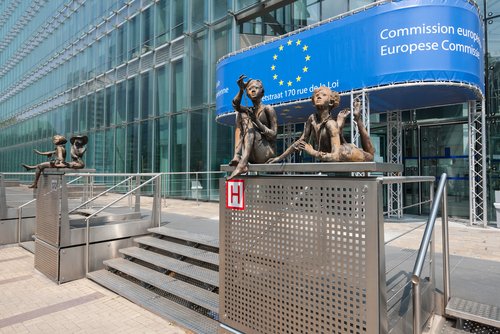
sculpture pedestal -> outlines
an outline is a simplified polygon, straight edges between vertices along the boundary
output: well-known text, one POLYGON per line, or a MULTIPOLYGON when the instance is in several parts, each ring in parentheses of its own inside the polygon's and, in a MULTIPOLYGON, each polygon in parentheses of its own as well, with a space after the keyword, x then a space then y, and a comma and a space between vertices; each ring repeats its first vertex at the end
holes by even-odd
POLYGON ((85 277, 86 257, 88 255, 89 269, 91 271, 103 268, 103 260, 120 256, 118 250, 133 245, 132 237, 146 234, 148 228, 152 227, 152 220, 142 218, 140 210, 123 210, 119 213, 112 213, 103 211, 89 222, 89 230, 87 231, 86 217, 94 212, 90 209, 71 210, 70 205, 75 208, 86 202, 86 195, 82 195, 82 201, 69 200, 68 191, 67 173, 75 177, 75 171, 86 173, 91 170, 59 169, 46 169, 40 178, 37 190, 37 206, 35 242, 35 268, 57 283, 61 283, 85 277), (86 248, 87 236, 89 244, 88 254, 86 248))
MULTIPOLYGON (((386 333, 388 325, 385 290, 386 279, 385 273, 384 240, 382 181, 376 177, 337 177, 316 175, 272 175, 242 176, 230 181, 220 180, 220 276, 219 281, 220 333, 301 333, 348 333, 354 330, 360 333, 386 333)), ((306 171, 337 173, 352 172, 346 164, 316 164, 307 166, 306 171)), ((276 167, 297 172, 302 167, 297 165, 264 165, 266 172, 276 172, 276 167)), ((356 171, 381 172, 365 164, 356 171)), ((398 166, 385 165, 382 172, 401 170, 398 166)))

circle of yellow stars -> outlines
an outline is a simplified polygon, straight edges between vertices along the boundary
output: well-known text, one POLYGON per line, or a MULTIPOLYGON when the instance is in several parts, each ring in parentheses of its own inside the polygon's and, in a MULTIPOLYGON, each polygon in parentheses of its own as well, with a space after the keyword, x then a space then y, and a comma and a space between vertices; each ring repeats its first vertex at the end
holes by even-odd
POLYGON ((292 87, 294 83, 299 83, 302 79, 302 75, 308 72, 309 68, 306 64, 311 61, 311 57, 308 53, 309 46, 305 44, 303 46, 302 40, 298 39, 294 41, 293 39, 289 39, 278 47, 278 52, 273 55, 273 63, 270 69, 273 74, 272 76, 273 80, 278 80, 279 86, 285 86, 292 87), (304 55, 304 65, 296 76, 291 78, 281 77, 277 72, 278 68, 277 64, 281 58, 286 58, 285 50, 290 47, 301 48, 304 55))

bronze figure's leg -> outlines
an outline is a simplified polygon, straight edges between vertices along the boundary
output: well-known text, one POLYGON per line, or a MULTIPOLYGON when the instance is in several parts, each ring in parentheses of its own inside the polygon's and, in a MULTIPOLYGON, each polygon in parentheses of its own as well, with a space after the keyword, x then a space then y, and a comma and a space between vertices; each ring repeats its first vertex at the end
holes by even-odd
POLYGON ((255 130, 252 123, 250 119, 246 114, 242 114, 242 126, 244 135, 242 137, 240 141, 241 155, 235 169, 232 173, 226 180, 230 180, 237 175, 243 174, 248 171, 248 163, 254 142, 255 138, 255 130))

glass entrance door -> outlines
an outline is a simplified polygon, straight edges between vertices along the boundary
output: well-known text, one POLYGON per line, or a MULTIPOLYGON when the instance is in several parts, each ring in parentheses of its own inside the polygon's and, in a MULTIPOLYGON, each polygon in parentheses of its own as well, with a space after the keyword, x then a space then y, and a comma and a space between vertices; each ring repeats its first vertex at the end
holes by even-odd
MULTIPOLYGON (((411 150, 405 149, 405 153, 412 152, 409 156, 405 157, 405 172, 410 173, 406 175, 414 175, 415 167, 418 167, 418 174, 424 176, 434 176, 439 178, 442 173, 446 173, 448 177, 448 211, 450 216, 467 218, 469 215, 469 170, 468 147, 468 131, 467 124, 458 124, 422 125, 411 132, 407 132, 405 138, 405 145, 411 145, 419 142, 419 150, 411 150)), ((420 202, 429 198, 429 190, 425 189, 411 189, 413 201, 417 191, 420 202)), ((405 189, 405 200, 409 201, 409 197, 408 189, 405 189)), ((429 205, 422 207, 422 213, 428 212, 429 205)))

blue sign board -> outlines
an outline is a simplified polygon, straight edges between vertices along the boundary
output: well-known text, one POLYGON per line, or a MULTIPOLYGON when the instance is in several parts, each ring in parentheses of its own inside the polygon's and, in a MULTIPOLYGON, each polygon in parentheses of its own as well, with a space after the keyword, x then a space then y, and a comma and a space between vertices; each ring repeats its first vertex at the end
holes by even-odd
MULTIPOLYGON (((313 27, 283 36, 221 59, 217 66, 216 104, 218 121, 225 122, 224 116, 233 112, 232 99, 238 91, 237 80, 240 75, 262 80, 265 88, 264 102, 279 108, 280 104, 305 103, 310 97, 314 88, 323 85, 339 92, 346 92, 364 89, 374 89, 374 94, 370 93, 372 111, 381 111, 429 106, 436 104, 456 103, 476 98, 484 93, 484 44, 482 24, 476 5, 466 0, 402 0, 381 3, 344 17, 337 17, 313 27), (428 83, 437 83, 438 87, 446 86, 441 92, 428 83), (390 89, 399 88, 389 93, 383 92, 385 88, 390 89), (412 89, 403 89, 410 84, 416 84, 412 89), (430 92, 441 96, 428 96, 430 92), (380 92, 378 100, 376 92, 380 92), (420 84, 422 89, 416 89, 420 84)), ((302 118, 299 111, 297 119, 302 118)))

